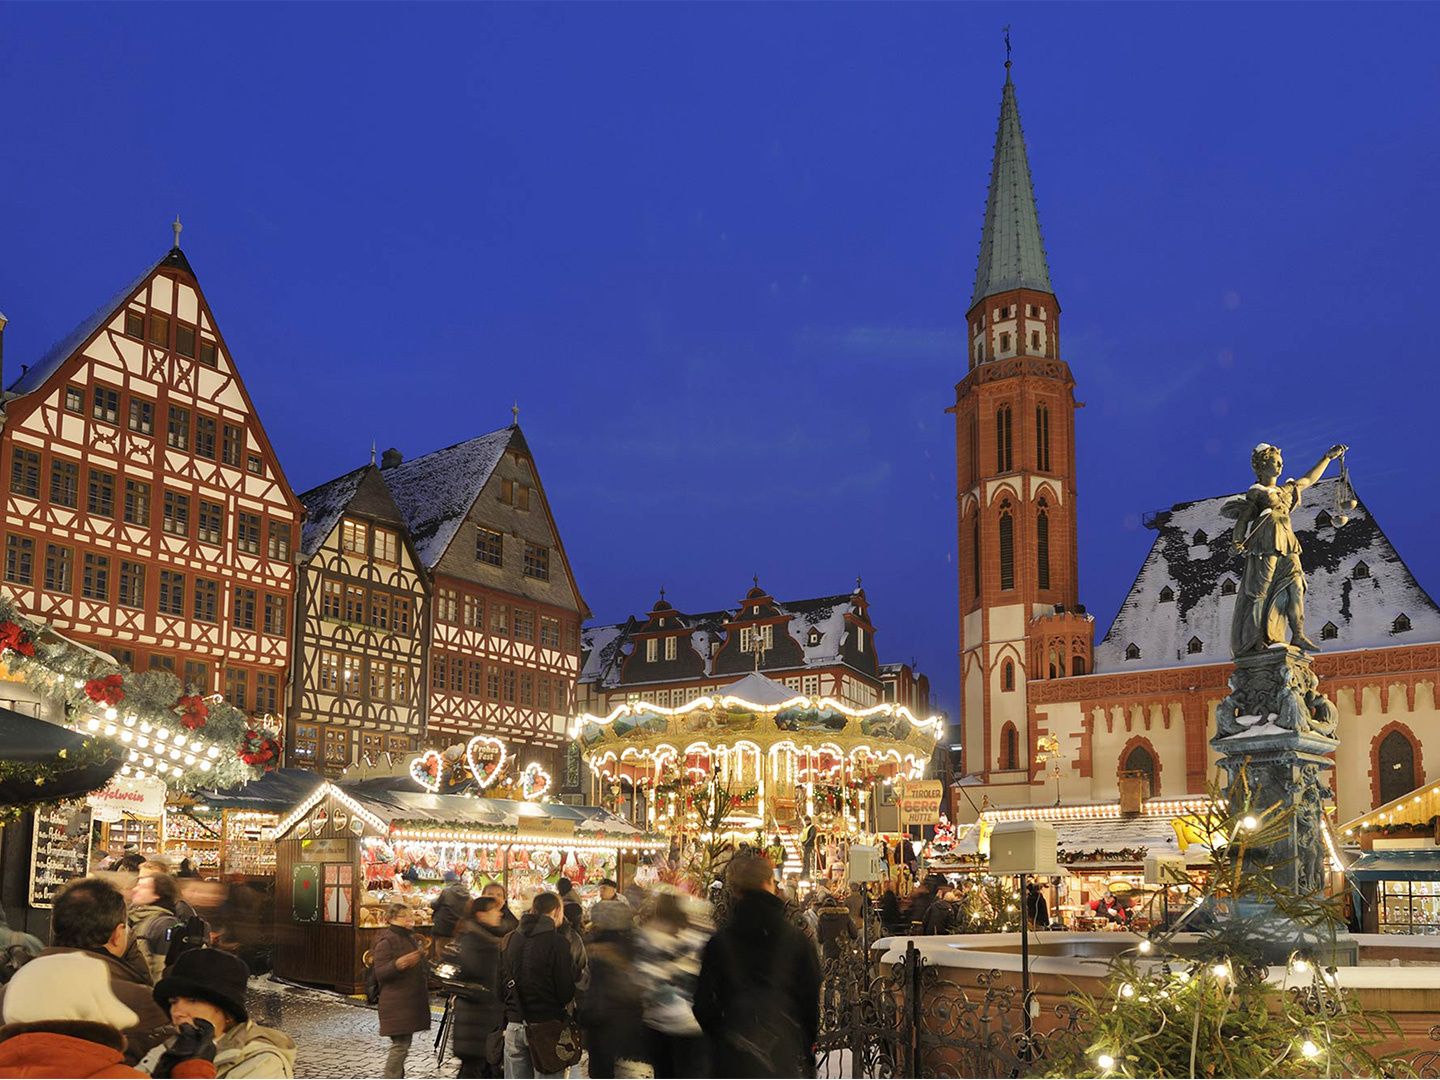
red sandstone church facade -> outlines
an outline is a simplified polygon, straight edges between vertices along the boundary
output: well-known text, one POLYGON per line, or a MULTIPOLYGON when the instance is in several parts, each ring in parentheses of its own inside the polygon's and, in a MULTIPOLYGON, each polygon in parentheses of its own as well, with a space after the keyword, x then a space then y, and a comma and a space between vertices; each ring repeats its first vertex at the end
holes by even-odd
MULTIPOLYGON (((955 390, 959 575, 958 590, 964 794, 954 806, 962 821, 982 806, 1050 805, 1058 793, 1066 804, 1115 801, 1121 774, 1143 774, 1152 796, 1171 798, 1207 791, 1217 757, 1209 748, 1216 706, 1229 690, 1228 623, 1240 570, 1230 553, 1229 524, 1219 512, 1227 496, 1178 505, 1147 520, 1158 536, 1121 611, 1101 642, 1079 598, 1075 465, 1075 379, 1061 349, 1060 306, 1049 276, 1016 98, 1007 69, 975 287, 968 317, 968 371, 955 390)), ((1440 720, 1434 689, 1440 669, 1440 610, 1410 572, 1362 503, 1332 514, 1336 481, 1322 481, 1294 516, 1310 581, 1306 622, 1324 650, 1314 661, 1324 690, 1339 709, 1341 746, 1335 777, 1339 820, 1347 820, 1427 781, 1421 734, 1440 720)))

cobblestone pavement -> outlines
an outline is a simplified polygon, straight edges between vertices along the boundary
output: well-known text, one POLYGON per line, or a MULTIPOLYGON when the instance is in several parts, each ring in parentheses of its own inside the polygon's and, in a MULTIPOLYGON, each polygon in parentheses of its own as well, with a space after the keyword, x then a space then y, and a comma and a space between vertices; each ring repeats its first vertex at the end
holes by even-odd
MULTIPOLYGON (((291 1035, 297 1043, 296 1077, 303 1078, 343 1078, 380 1077, 390 1041, 379 1036, 377 1010, 353 999, 324 991, 294 987, 262 976, 250 980, 249 1010, 252 1019, 261 1024, 276 1027, 291 1035)), ((434 1038, 439 1026, 441 1004, 437 1000, 432 1006, 432 1030, 416 1034, 406 1066, 407 1078, 453 1078, 459 1066, 452 1054, 441 1069, 435 1065, 434 1038)))

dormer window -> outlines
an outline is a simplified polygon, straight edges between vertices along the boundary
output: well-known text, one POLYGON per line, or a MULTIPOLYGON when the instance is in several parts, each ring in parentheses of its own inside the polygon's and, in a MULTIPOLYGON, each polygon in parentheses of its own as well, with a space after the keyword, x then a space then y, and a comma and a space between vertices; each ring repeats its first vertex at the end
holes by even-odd
POLYGON ((1174 592, 1172 588, 1167 585, 1161 589, 1159 596, 1159 602, 1164 603, 1169 603, 1174 601, 1174 592))
POLYGON ((1187 644, 1187 653, 1192 655, 1203 652, 1203 642, 1197 637, 1192 637, 1187 644))
POLYGON ((659 641, 655 638, 651 638, 646 640, 645 657, 647 663, 653 663, 657 661, 659 641))
POLYGON ((1237 591, 1237 587, 1236 583, 1233 579, 1226 577, 1221 584, 1221 595, 1234 595, 1237 591))
POLYGON ((1332 525, 1332 520, 1327 510, 1321 510, 1316 518, 1316 524, 1317 528, 1322 527, 1328 527, 1332 525))
POLYGON ((820 630, 816 627, 812 627, 807 636, 807 646, 813 648, 821 644, 823 636, 820 630))
POLYGON ((865 631, 863 627, 856 627, 856 650, 863 653, 865 649, 865 631))
POLYGON ((742 653, 751 653, 763 650, 767 651, 773 648, 773 625, 767 625, 758 627, 745 626, 740 629, 740 647, 742 653))
POLYGON ((1391 631, 1393 635, 1410 631, 1412 628, 1411 622, 1407 615, 1402 613, 1396 617, 1392 624, 1391 631))
POLYGON ((672 636, 666 638, 664 644, 664 656, 667 661, 676 659, 678 654, 678 638, 672 636))
POLYGON ((1127 645, 1125 651, 1125 660, 1137 660, 1141 658, 1141 649, 1133 642, 1127 645))
POLYGON ((1197 530, 1193 535, 1192 540, 1192 544, 1198 546, 1208 544, 1208 537, 1204 530, 1197 530))
POLYGON ((1334 640, 1338 638, 1338 627, 1332 622, 1328 622, 1322 627, 1320 636, 1322 640, 1334 640))
POLYGON ((1368 565, 1363 561, 1359 561, 1355 566, 1352 572, 1352 578, 1357 580, 1370 578, 1370 571, 1368 565))

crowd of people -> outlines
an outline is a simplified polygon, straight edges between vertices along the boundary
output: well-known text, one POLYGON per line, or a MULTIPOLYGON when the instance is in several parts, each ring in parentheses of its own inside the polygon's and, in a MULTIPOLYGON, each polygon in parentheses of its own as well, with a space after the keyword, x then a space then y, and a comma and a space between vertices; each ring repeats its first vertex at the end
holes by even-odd
POLYGON ((384 1076, 401 1077, 415 1035, 431 1027, 432 972, 447 997, 458 1076, 520 1078, 577 1075, 582 1056, 589 1077, 801 1076, 813 1074, 822 956, 856 934, 864 898, 842 899, 819 890, 812 904, 782 893, 772 861, 749 851, 730 860, 725 872, 724 921, 716 928, 711 906, 674 890, 619 890, 615 881, 604 881, 587 911, 568 879, 534 896, 521 913, 513 912, 503 887, 493 882, 474 898, 459 880, 450 882, 435 901, 434 937, 428 950, 412 929, 413 910, 397 903, 371 949, 370 974, 376 989, 380 1033, 389 1043, 384 1076))
POLYGON ((252 1022, 247 1009, 248 965, 233 953, 212 946, 209 925, 182 896, 175 880, 162 865, 141 863, 127 893, 106 877, 87 877, 70 882, 53 900, 50 944, 16 965, 0 989, 0 1077, 43 1076, 86 1077, 177 1077, 292 1078, 296 1045, 286 1033, 252 1022))

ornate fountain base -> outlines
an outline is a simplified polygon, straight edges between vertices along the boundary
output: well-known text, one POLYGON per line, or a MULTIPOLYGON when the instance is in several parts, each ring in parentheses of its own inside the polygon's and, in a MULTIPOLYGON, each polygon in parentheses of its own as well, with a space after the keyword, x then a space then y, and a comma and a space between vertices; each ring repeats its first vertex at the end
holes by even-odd
MULTIPOLYGON (((1322 778, 1334 765, 1329 756, 1337 749, 1335 708, 1321 693, 1308 656, 1293 646, 1278 646, 1237 659, 1230 681, 1231 694, 1217 706, 1217 732, 1210 745, 1220 754, 1232 807, 1248 803, 1252 811, 1260 815, 1278 806, 1291 811, 1285 835, 1269 845, 1250 849, 1247 869, 1265 872, 1276 883, 1302 897, 1324 892, 1328 847, 1324 831, 1324 804, 1334 794, 1322 778)), ((1256 900, 1240 904, 1243 917, 1263 916, 1265 955, 1274 962, 1283 963, 1293 951, 1301 948, 1323 963, 1355 964, 1358 947, 1348 935, 1334 936, 1328 928, 1300 926, 1256 900)))

